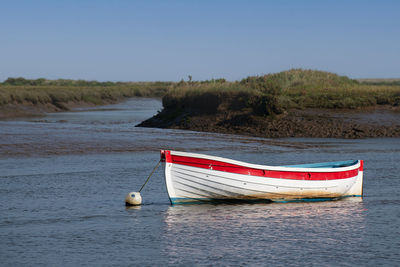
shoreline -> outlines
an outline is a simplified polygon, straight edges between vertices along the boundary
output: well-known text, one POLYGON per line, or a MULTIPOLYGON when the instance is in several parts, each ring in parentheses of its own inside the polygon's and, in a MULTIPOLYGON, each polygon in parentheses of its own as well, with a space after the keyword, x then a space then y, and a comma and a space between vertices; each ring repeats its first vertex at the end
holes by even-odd
POLYGON ((317 109, 313 108, 299 109, 292 109, 282 114, 274 116, 262 116, 251 114, 244 112, 231 112, 208 114, 198 114, 188 111, 180 111, 165 109, 153 117, 135 126, 138 127, 164 128, 189 130, 204 132, 211 132, 268 138, 286 138, 290 137, 301 138, 337 138, 352 139, 378 137, 400 137, 400 108, 395 108, 387 106, 377 106, 366 108, 353 110, 337 109, 317 109))
POLYGON ((6 105, 0 106, 0 121, 8 120, 12 120, 20 118, 29 117, 43 117, 46 113, 61 112, 66 112, 70 111, 75 108, 81 108, 101 106, 105 105, 114 104, 122 102, 129 98, 125 98, 115 101, 104 101, 100 104, 94 104, 89 102, 77 101, 70 101, 66 103, 57 103, 57 105, 50 103, 45 104, 41 103, 34 104, 30 102, 16 103, 10 103, 6 105))
MULTIPOLYGON (((138 127, 162 128, 188 130, 203 132, 209 132, 268 138, 288 138, 292 137, 299 138, 340 138, 351 139, 381 137, 400 137, 400 107, 384 106, 377 106, 358 109, 321 109, 316 108, 292 109, 275 116, 261 116, 241 111, 234 112, 232 111, 220 113, 219 112, 206 114, 188 110, 184 111, 179 111, 172 109, 164 108, 161 112, 135 126, 138 127)), ((21 103, 4 105, 0 107, 0 120, 13 120, 25 117, 41 117, 50 112, 65 112, 75 108, 92 107, 119 103, 129 98, 125 98, 115 101, 108 101, 100 105, 79 101, 55 104, 50 103, 44 104, 21 103)))

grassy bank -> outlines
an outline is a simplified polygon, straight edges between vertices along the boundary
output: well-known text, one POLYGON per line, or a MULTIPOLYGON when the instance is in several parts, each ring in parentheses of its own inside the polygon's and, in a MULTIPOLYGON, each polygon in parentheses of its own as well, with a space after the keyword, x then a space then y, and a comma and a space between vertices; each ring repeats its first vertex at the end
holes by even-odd
POLYGON ((288 71, 258 76, 250 76, 240 81, 230 82, 223 79, 204 81, 182 81, 178 83, 168 82, 104 82, 77 80, 67 80, 63 79, 53 80, 40 79, 30 80, 22 78, 10 78, 0 84, 0 118, 5 118, 28 115, 32 113, 39 113, 66 110, 75 103, 96 105, 112 103, 124 98, 137 96, 148 97, 162 97, 164 112, 158 117, 167 124, 185 117, 186 121, 191 115, 217 115, 226 119, 231 119, 236 116, 242 116, 240 120, 236 120, 235 124, 239 124, 247 115, 273 118, 282 114, 286 114, 292 110, 301 110, 309 108, 319 108, 337 110, 384 106, 400 107, 400 87, 399 80, 389 79, 357 80, 327 72, 311 70, 293 69, 288 71))
POLYGON ((62 109, 66 103, 75 102, 94 104, 100 104, 114 102, 123 98, 136 96, 155 97, 163 97, 163 104, 166 109, 182 110, 194 112, 211 114, 216 112, 233 111, 245 111, 260 115, 269 115, 280 114, 292 108, 302 109, 306 108, 353 109, 381 105, 400 106, 400 85, 398 79, 373 79, 355 80, 328 72, 309 70, 293 69, 288 71, 260 76, 251 76, 237 82, 228 82, 224 79, 205 81, 182 81, 178 83, 166 82, 104 82, 60 79, 56 80, 37 79, 33 80, 21 78, 10 78, 0 84, 0 107, 10 104, 22 104, 43 105, 50 104, 62 109))
POLYGON ((400 109, 400 85, 390 83, 382 84, 373 84, 369 82, 362 82, 327 72, 308 70, 294 69, 288 71, 260 76, 252 76, 236 82, 226 82, 224 79, 198 82, 181 82, 174 85, 163 98, 163 111, 138 125, 144 127, 175 128, 202 131, 257 136, 270 138, 279 137, 357 138, 370 137, 387 137, 400 136, 400 124, 395 111, 400 109), (374 113, 378 109, 379 117, 374 113))
POLYGON ((43 105, 50 104, 62 109, 65 108, 65 104, 73 102, 85 103, 98 105, 105 103, 111 103, 123 98, 136 96, 149 97, 162 97, 166 92, 172 83, 168 82, 107 82, 63 80, 64 79, 54 80, 47 80, 43 79, 29 80, 22 78, 10 78, 0 84, 0 107, 12 104, 22 104, 43 105))
POLYGON ((297 69, 288 71, 260 76, 252 76, 236 82, 217 81, 199 82, 181 82, 175 85, 163 98, 163 104, 166 109, 177 109, 202 113, 212 113, 217 112, 245 110, 260 115, 273 115, 280 114, 290 109, 295 108, 301 109, 308 108, 352 109, 382 105, 400 106, 400 87, 397 83, 377 84, 362 82, 327 72, 297 69))

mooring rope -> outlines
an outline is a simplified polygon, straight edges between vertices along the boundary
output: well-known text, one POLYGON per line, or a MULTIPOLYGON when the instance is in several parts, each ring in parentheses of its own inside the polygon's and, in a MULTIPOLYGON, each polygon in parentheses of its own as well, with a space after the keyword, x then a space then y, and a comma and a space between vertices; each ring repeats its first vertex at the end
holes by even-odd
POLYGON ((145 182, 140 189, 139 192, 140 193, 141 191, 147 183, 152 175, 158 167, 161 162, 161 158, 160 160, 155 167, 145 182))

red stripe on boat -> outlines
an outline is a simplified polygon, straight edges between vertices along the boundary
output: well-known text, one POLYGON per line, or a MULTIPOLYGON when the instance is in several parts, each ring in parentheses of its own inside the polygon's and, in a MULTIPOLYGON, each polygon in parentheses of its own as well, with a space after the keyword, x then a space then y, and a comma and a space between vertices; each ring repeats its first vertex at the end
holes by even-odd
POLYGON ((169 151, 165 151, 164 158, 167 163, 172 163, 182 165, 227 172, 232 173, 256 176, 272 178, 290 179, 299 180, 326 180, 345 179, 357 176, 359 170, 363 167, 352 170, 335 172, 300 172, 267 170, 252 168, 220 161, 215 160, 191 157, 172 155, 169 151))

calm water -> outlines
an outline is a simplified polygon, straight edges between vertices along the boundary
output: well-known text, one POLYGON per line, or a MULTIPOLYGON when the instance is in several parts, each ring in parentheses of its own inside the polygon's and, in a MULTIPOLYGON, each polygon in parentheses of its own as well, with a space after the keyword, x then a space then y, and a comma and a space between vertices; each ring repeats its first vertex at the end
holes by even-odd
POLYGON ((54 114, 41 118, 0 122, 0 266, 17 266, 135 265, 144 266, 187 265, 204 266, 287 266, 292 265, 311 266, 355 266, 400 265, 400 139, 376 139, 354 140, 324 139, 263 139, 173 130, 135 128, 134 125, 161 109, 160 101, 149 99, 133 99, 121 104, 54 114), (159 168, 142 192, 144 206, 128 209, 124 205, 124 197, 129 192, 138 190, 158 161, 161 148, 207 153, 255 163, 275 165, 353 159, 365 159, 364 198, 329 202, 278 204, 202 205, 170 206, 163 179, 163 169, 159 168))

